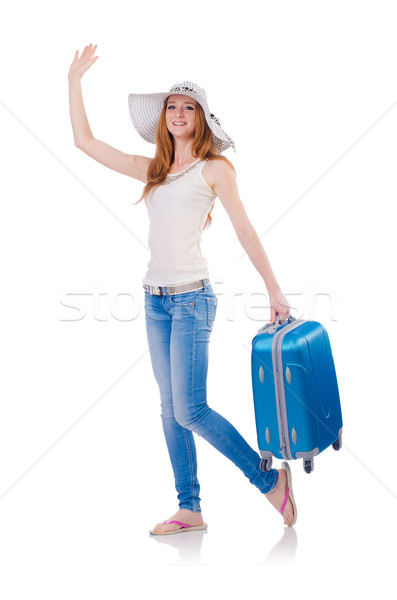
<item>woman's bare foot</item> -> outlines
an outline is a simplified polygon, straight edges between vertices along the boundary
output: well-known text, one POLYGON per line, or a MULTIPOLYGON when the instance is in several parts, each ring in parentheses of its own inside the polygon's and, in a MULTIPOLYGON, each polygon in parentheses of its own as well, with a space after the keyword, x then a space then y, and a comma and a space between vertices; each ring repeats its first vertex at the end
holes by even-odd
MULTIPOLYGON (((278 512, 280 512, 282 505, 284 501, 287 489, 287 474, 284 468, 278 470, 279 475, 277 483, 275 487, 269 492, 265 494, 270 503, 275 507, 278 512)), ((283 514, 284 522, 287 526, 291 526, 294 519, 294 510, 290 498, 288 498, 283 514)))
MULTIPOLYGON (((201 512, 197 512, 191 511, 187 509, 180 509, 173 516, 165 520, 169 521, 171 520, 175 520, 194 526, 198 526, 204 523, 201 512)), ((175 531, 181 528, 181 526, 177 524, 173 523, 164 525, 162 523, 158 523, 153 529, 154 532, 159 533, 164 533, 168 531, 175 531)))

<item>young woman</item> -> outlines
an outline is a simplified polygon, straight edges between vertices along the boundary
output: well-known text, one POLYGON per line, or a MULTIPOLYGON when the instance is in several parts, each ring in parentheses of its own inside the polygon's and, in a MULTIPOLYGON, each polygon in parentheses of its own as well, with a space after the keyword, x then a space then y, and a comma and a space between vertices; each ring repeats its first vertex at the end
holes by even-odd
POLYGON ((85 46, 79 59, 77 50, 69 72, 70 112, 75 144, 78 148, 105 166, 143 182, 145 186, 140 201, 144 198, 150 219, 149 244, 151 254, 147 272, 143 280, 146 328, 153 371, 160 392, 162 424, 174 475, 180 509, 169 519, 157 525, 149 532, 154 535, 172 534, 208 528, 202 517, 199 481, 197 477, 197 460, 193 432, 201 436, 233 462, 283 516, 284 522, 288 527, 296 523, 297 511, 292 491, 291 473, 287 463, 282 463, 282 469, 263 472, 260 468, 260 457, 226 419, 208 406, 206 398, 209 341, 216 314, 217 300, 208 277, 207 263, 200 250, 201 232, 212 222, 211 212, 217 196, 230 218, 238 238, 267 287, 271 306, 271 323, 279 313, 280 324, 288 317, 290 307, 277 282, 263 247, 245 211, 238 192, 234 166, 220 153, 234 144, 209 109, 205 91, 194 83, 187 81, 174 85, 169 91, 156 94, 130 94, 128 99, 131 118, 138 132, 146 141, 156 144, 155 157, 150 157, 126 154, 95 138, 92 133, 85 112, 81 88, 81 77, 96 61, 95 51, 98 46, 85 46))

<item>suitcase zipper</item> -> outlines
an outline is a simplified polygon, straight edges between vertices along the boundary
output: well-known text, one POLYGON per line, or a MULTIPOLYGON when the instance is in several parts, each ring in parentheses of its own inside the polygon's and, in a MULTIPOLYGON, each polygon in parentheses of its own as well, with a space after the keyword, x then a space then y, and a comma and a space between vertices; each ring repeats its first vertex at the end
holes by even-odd
POLYGON ((286 408, 285 393, 282 358, 282 344, 284 336, 290 331, 303 323, 303 320, 296 320, 286 325, 274 334, 272 345, 272 351, 273 369, 275 380, 276 401, 279 427, 279 435, 281 443, 280 453, 285 460, 293 460, 290 444, 287 413, 286 408))
POLYGON ((276 370, 277 389, 276 400, 278 405, 279 421, 279 434, 281 442, 281 446, 280 451, 282 458, 287 459, 292 459, 289 442, 288 427, 288 421, 286 413, 285 398, 285 393, 284 396, 284 403, 282 400, 283 397, 282 390, 283 381, 281 381, 280 371, 276 370))

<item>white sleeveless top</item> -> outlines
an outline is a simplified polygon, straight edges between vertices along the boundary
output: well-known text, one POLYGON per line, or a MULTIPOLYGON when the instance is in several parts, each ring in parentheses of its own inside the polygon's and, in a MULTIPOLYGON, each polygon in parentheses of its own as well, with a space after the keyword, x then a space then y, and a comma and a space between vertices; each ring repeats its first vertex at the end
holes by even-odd
POLYGON ((208 277, 209 275, 206 259, 202 256, 200 246, 202 232, 208 213, 215 201, 216 195, 206 182, 202 174, 206 161, 198 159, 178 174, 168 174, 165 182, 146 196, 145 201, 150 221, 148 243, 151 253, 146 274, 141 283, 145 284, 163 286, 185 283, 208 277))

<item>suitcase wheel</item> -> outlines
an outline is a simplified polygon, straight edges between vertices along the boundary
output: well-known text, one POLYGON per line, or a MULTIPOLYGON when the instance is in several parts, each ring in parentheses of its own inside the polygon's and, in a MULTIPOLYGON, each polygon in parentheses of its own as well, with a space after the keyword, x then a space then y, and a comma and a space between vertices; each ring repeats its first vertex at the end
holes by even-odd
POLYGON ((340 435, 336 441, 332 444, 332 446, 337 452, 342 446, 342 436, 340 435))
POLYGON ((307 459, 303 461, 304 470, 305 472, 310 474, 313 471, 314 467, 314 462, 313 458, 311 459, 307 459))
POLYGON ((265 472, 271 470, 272 462, 272 458, 270 457, 271 458, 262 459, 260 463, 260 469, 265 472))

